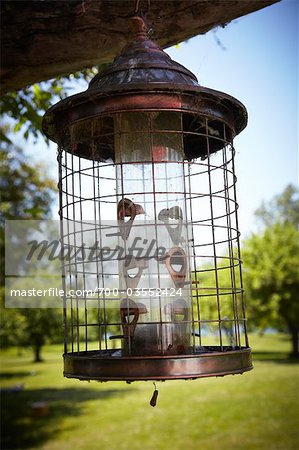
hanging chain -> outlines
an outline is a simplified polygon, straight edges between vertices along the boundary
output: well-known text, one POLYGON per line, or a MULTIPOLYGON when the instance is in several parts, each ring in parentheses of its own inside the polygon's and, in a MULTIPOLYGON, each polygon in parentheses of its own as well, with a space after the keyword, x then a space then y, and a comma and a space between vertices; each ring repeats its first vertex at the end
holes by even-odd
MULTIPOLYGON (((139 8, 140 0, 136 0, 135 5, 135 7, 134 14, 138 15, 139 13, 139 8)), ((145 14, 149 12, 151 4, 151 0, 147 0, 147 10, 143 13, 145 14)))

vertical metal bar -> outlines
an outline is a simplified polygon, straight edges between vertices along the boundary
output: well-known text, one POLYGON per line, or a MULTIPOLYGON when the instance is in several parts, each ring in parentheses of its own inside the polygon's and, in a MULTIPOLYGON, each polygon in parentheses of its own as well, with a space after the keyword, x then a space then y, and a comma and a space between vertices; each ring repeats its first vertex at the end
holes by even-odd
MULTIPOLYGON (((124 165, 122 157, 122 153, 121 149, 119 149, 120 159, 121 181, 121 199, 123 200, 125 198, 126 192, 125 194, 124 183, 124 170, 123 165, 124 165)), ((122 114, 120 114, 117 118, 119 122, 118 128, 119 136, 119 142, 121 142, 121 134, 123 133, 122 128, 122 114)), ((128 344, 128 352, 130 356, 132 353, 132 345, 130 333, 130 327, 128 327, 128 334, 127 338, 128 344)), ((129 323, 130 319, 130 306, 128 301, 127 303, 127 320, 129 323)), ((124 249, 125 253, 123 254, 127 255, 127 244, 125 238, 124 241, 124 249)), ((125 206, 124 201, 122 205, 123 211, 123 217, 125 217, 125 206)), ((126 293, 128 290, 127 279, 125 279, 126 293)), ((119 274, 119 279, 121 275, 122 274, 119 274)), ((126 160, 124 164, 127 164, 126 160)))
MULTIPOLYGON (((94 227, 95 241, 95 245, 98 241, 97 228, 97 216, 96 197, 97 199, 96 192, 96 181, 97 179, 95 171, 95 162, 93 159, 92 163, 93 185, 93 191, 94 221, 94 227)), ((101 312, 100 307, 100 303, 99 290, 97 290, 97 295, 98 321, 100 324, 100 314, 101 312)), ((99 266, 98 259, 96 256, 96 274, 97 286, 95 287, 99 288, 99 266)), ((100 325, 99 327, 99 337, 98 335, 99 341, 99 348, 101 351, 101 336, 100 325)), ((92 125, 92 140, 93 138, 93 123, 92 125)), ((100 226, 100 231, 99 231, 101 234, 101 223, 100 226)), ((98 197, 98 201, 99 203, 99 199, 98 197)), ((100 219, 99 217, 99 221, 100 223, 100 219)))
MULTIPOLYGON (((201 327, 201 321, 200 302, 199 298, 198 279, 198 275, 196 259, 195 241, 193 223, 193 213, 192 198, 191 175, 191 165, 188 161, 188 173, 189 195, 190 218, 191 226, 191 234, 192 232, 191 238, 193 254, 193 267, 195 275, 195 287, 196 297, 197 319, 199 339, 199 346, 202 346, 201 327)), ((193 302, 193 288, 191 285, 192 291, 191 289, 192 295, 192 310, 193 332, 193 343, 194 351, 196 346, 195 343, 195 333, 196 335, 194 319, 193 302)))
POLYGON ((211 176, 210 153, 210 147, 208 129, 208 119, 205 119, 206 129, 207 156, 208 158, 208 167, 209 189, 210 208, 211 218, 212 236, 213 244, 213 249, 214 269, 216 288, 217 305, 218 315, 218 326, 220 345, 222 351, 223 349, 222 335, 221 324, 221 312, 220 303, 219 290, 218 267, 216 251, 215 230, 214 218, 213 203, 213 198, 212 183, 211 176))
MULTIPOLYGON (((58 169, 58 173, 59 179, 58 183, 59 197, 59 205, 60 227, 60 237, 61 247, 64 248, 64 237, 63 218, 63 214, 62 210, 63 204, 63 195, 62 191, 63 189, 62 180, 63 176, 62 171, 62 159, 63 159, 62 155, 63 151, 61 147, 58 147, 57 153, 58 169)), ((66 286, 65 273, 64 258, 61 262, 62 279, 63 297, 63 321, 64 343, 64 354, 68 353, 68 330, 67 309, 66 286)))
MULTIPOLYGON (((72 180, 72 195, 73 217, 73 229, 74 243, 75 253, 76 251, 77 246, 76 235, 76 215, 75 200, 75 196, 74 192, 75 190, 75 186, 74 171, 75 173, 74 164, 74 156, 75 155, 71 154, 71 164, 72 176, 71 174, 72 180)), ((80 337, 79 314, 79 307, 77 291, 76 294, 76 318, 77 340, 77 350, 79 353, 80 349, 80 337)), ((75 273, 75 283, 76 291, 78 290, 78 271, 77 260, 76 255, 74 259, 75 273)), ((73 247, 69 246, 70 250, 73 247)), ((71 262, 69 262, 70 264, 70 268, 71 266, 71 262)))
MULTIPOLYGON (((66 216, 67 232, 67 236, 68 248, 70 248, 70 230, 69 207, 70 209, 69 198, 68 179, 70 170, 68 166, 68 159, 70 158, 69 154, 65 151, 65 186, 66 204, 62 211, 62 219, 63 217, 63 211, 66 211, 66 216)), ((73 298, 74 297, 70 296, 70 305, 71 327, 71 349, 74 353, 74 315, 73 302, 73 298)), ((69 289, 73 288, 72 287, 72 281, 71 266, 69 262, 68 266, 69 274, 69 289)), ((65 268, 65 257, 63 257, 63 263, 65 268)))
POLYGON ((234 320, 235 336, 235 340, 236 344, 240 346, 240 333, 238 321, 238 309, 236 299, 236 281, 235 274, 234 259, 232 237, 231 213, 230 206, 229 192, 228 181, 228 176, 227 174, 228 166, 226 148, 226 133, 225 124, 223 124, 224 134, 224 142, 225 144, 222 151, 223 161, 224 192, 226 208, 226 218, 227 234, 229 255, 230 273, 232 293, 233 308, 234 320))
MULTIPOLYGON (((195 280, 197 303, 198 320, 199 336, 199 342, 201 346, 200 325, 200 317, 198 300, 197 279, 196 261, 195 252, 194 242, 193 223, 192 210, 191 191, 191 187, 190 170, 191 164, 189 161, 187 164, 188 171, 186 175, 185 170, 186 164, 183 159, 184 191, 184 203, 186 226, 187 243, 188 263, 190 264, 191 260, 190 249, 189 226, 188 216, 187 212, 188 208, 187 203, 187 195, 186 176, 188 177, 189 185, 188 183, 189 190, 188 195, 189 193, 190 218, 191 224, 191 238, 193 253, 193 264, 195 275, 195 280)), ((192 274, 191 267, 189 267, 190 286, 191 304, 191 325, 192 333, 193 349, 194 353, 196 349, 195 336, 196 334, 195 329, 195 325, 193 303, 193 293, 192 274)), ((181 146, 184 153, 184 137, 183 116, 180 112, 180 128, 181 146)))
MULTIPOLYGON (((88 329, 87 325, 88 321, 87 316, 87 310, 86 289, 86 277, 85 268, 84 257, 82 260, 83 288, 84 292, 84 335, 85 351, 87 351, 88 347, 88 329)), ((84 241, 83 222, 83 218, 82 197, 82 184, 81 177, 82 173, 81 168, 81 157, 79 157, 79 162, 78 160, 79 168, 78 166, 79 182, 79 197, 80 219, 80 226, 81 240, 83 246, 84 241)))
MULTIPOLYGON (((153 151, 151 150, 151 156, 152 178, 153 197, 154 203, 154 219, 155 233, 156 241, 157 245, 159 245, 157 225, 157 219, 158 217, 156 199, 156 194, 155 171, 155 165, 153 151)), ((161 350, 161 354, 164 354, 163 345, 163 324, 162 311, 161 296, 159 296, 159 307, 160 333, 161 331, 160 338, 161 350)), ((154 144, 153 139, 153 129, 152 116, 150 116, 150 129, 151 149, 153 149, 154 144)), ((160 268, 158 258, 157 259, 157 267, 158 283, 158 287, 161 288, 160 268)))
MULTIPOLYGON (((247 328, 246 318, 245 311, 245 306, 244 289, 242 275, 242 264, 240 246, 239 236, 238 235, 237 242, 237 248, 239 264, 240 288, 241 287, 242 308, 243 316, 243 322, 245 337, 245 343, 246 347, 249 347, 247 328)), ((237 211, 238 207, 236 191, 236 183, 234 183, 234 190, 235 212, 236 228, 239 234, 238 212, 237 214, 237 211)), ((232 142, 232 170, 235 177, 235 162, 234 164, 235 150, 232 142)))
MULTIPOLYGON (((104 288, 105 290, 105 285, 104 268, 103 261, 102 257, 100 261, 101 263, 101 275, 103 291, 102 296, 103 294, 103 313, 104 329, 104 333, 105 349, 107 350, 107 331, 106 327, 107 319, 106 314, 105 295, 104 288)), ((100 248, 102 248, 102 228, 101 230, 102 225, 101 202, 100 178, 99 167, 99 163, 97 166, 97 181, 98 203, 98 210, 100 229, 99 237, 100 239, 100 248)), ((101 309, 100 307, 98 312, 99 328, 99 349, 102 350, 102 326, 101 309)), ((99 275, 97 272, 97 278, 99 281, 99 275)))
MULTIPOLYGON (((100 184, 99 163, 97 163, 97 175, 95 169, 95 161, 93 158, 92 163, 93 187, 93 197, 94 215, 95 237, 95 242, 96 248, 98 243, 97 224, 97 211, 98 209, 99 234, 100 244, 100 248, 102 248, 102 223, 101 219, 100 190, 100 184), (96 199, 97 198, 98 208, 97 210, 96 199), (96 183, 97 185, 97 196, 96 193, 96 183)), ((97 315, 98 319, 98 332, 99 350, 102 350, 102 334, 101 303, 99 289, 97 292, 97 305, 98 311, 97 315)), ((97 255, 96 257, 96 270, 97 288, 99 288, 100 281, 99 270, 99 263, 97 255)), ((101 258, 101 267, 102 285, 104 289, 104 273, 103 262, 101 258)), ((94 145, 94 123, 92 120, 91 129, 91 133, 92 145, 94 145)), ((104 309, 104 315, 106 312, 104 309)), ((107 344, 106 347, 107 350, 107 344)))

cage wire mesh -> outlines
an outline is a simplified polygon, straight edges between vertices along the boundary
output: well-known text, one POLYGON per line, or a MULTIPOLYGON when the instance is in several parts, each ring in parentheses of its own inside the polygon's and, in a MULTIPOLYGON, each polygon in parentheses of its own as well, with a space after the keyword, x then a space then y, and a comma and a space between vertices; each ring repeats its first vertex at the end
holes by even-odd
POLYGON ((242 372, 241 368, 223 365, 218 369, 166 372, 159 376, 155 373, 121 373, 121 360, 152 356, 158 358, 228 354, 248 347, 241 266, 237 209, 233 138, 234 132, 225 122, 203 114, 183 114, 177 111, 153 111, 116 113, 90 120, 87 125, 81 122, 73 127, 69 146, 58 148, 60 202, 61 236, 63 245, 77 252, 75 258, 65 257, 63 261, 65 355, 88 355, 91 359, 119 360, 120 364, 112 376, 102 368, 85 372, 72 360, 71 374, 66 370, 66 376, 101 379, 194 378, 208 374, 242 372), (143 257, 134 242, 137 236, 138 244, 153 243, 151 252, 143 257), (99 146, 111 155, 111 147, 115 149, 113 158, 99 157, 99 146), (77 157, 79 145, 90 150, 77 157), (165 250, 164 254, 158 255, 161 248, 165 250))
POLYGON ((233 138, 245 128, 247 121, 246 107, 229 95, 199 85, 196 76, 187 69, 174 61, 155 43, 149 39, 144 19, 136 15, 131 20, 136 37, 107 68, 94 77, 86 91, 62 100, 44 115, 43 128, 47 136, 58 144, 61 239, 65 250, 63 264, 65 345, 64 375, 82 379, 111 380, 135 380, 185 378, 241 373, 252 368, 246 328, 238 228, 233 138))

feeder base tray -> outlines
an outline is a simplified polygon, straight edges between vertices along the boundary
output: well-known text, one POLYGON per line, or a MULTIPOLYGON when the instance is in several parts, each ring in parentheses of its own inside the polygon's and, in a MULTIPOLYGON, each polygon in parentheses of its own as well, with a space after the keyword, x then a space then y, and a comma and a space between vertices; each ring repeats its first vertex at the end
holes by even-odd
POLYGON ((68 353, 64 355, 64 376, 70 378, 77 378, 81 380, 96 380, 100 381, 119 380, 127 381, 150 380, 191 379, 214 376, 222 376, 232 374, 240 374, 253 368, 251 358, 251 348, 242 347, 237 350, 232 350, 231 347, 214 347, 201 347, 191 354, 182 355, 160 356, 122 356, 122 349, 90 351, 68 353))

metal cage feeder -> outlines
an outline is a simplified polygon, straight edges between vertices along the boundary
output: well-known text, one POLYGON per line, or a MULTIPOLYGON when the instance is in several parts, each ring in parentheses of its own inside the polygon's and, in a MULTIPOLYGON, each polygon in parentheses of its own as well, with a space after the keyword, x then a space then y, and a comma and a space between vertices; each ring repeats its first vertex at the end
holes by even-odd
POLYGON ((246 127, 247 119, 246 109, 240 102, 226 94, 200 86, 191 72, 173 60, 148 37, 144 21, 138 16, 132 18, 137 37, 109 67, 94 78, 85 92, 71 96, 52 107, 44 117, 43 128, 46 135, 58 144, 61 237, 63 245, 77 249, 81 256, 72 261, 66 257, 63 263, 65 352, 64 357, 64 376, 85 380, 148 380, 185 379, 241 373, 252 369, 250 349, 247 338, 238 228, 233 138, 246 127), (84 245, 94 256, 88 260, 79 251, 84 245), (88 244, 92 235, 97 245, 88 244), (107 235, 111 238, 109 246, 105 247, 107 235), (111 255, 105 259, 105 251, 111 255), (96 285, 96 293, 90 290, 96 285))

